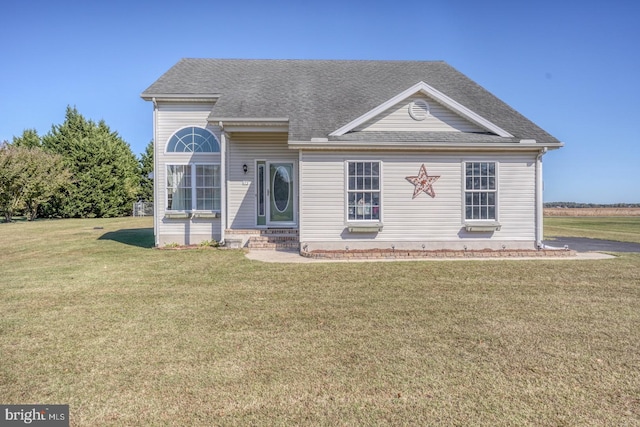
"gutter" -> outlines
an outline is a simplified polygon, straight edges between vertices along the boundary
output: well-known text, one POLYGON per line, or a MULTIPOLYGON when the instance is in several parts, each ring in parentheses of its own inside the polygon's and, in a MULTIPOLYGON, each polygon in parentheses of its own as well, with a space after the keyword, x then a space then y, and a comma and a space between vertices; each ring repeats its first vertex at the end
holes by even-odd
POLYGON ((354 143, 350 141, 294 141, 290 140, 287 145, 291 149, 316 150, 318 151, 329 150, 335 151, 356 150, 379 151, 469 151, 510 151, 517 152, 530 151, 539 152, 542 148, 544 151, 561 148, 563 143, 544 143, 522 144, 507 142, 502 143, 482 142, 471 143, 449 142, 426 143, 416 141, 415 143, 368 141, 364 141, 361 143, 354 143))
POLYGON ((215 101, 222 95, 217 93, 205 94, 174 93, 173 94, 159 93, 154 94, 142 93, 141 98, 146 101, 197 101, 206 102, 211 101, 215 101))
POLYGON ((251 122, 264 122, 271 123, 276 122, 289 123, 289 117, 218 117, 211 115, 208 118, 209 121, 219 121, 221 124, 223 119, 227 124, 236 122, 240 123, 251 122))

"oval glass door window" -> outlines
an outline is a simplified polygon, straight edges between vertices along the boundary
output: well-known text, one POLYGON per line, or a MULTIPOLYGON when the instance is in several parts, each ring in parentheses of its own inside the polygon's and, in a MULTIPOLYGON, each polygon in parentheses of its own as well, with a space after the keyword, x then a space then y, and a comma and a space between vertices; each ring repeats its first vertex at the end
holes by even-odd
POLYGON ((272 187, 274 204, 277 210, 281 213, 286 211, 290 202, 290 178, 289 173, 284 166, 278 166, 273 176, 273 180, 272 187))

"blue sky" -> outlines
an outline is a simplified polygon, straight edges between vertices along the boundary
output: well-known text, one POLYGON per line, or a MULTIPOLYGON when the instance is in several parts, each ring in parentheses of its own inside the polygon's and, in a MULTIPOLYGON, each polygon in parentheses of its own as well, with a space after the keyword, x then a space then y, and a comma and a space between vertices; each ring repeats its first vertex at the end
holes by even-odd
POLYGON ((640 3, 634 0, 601 2, 542 0, 534 2, 504 1, 407 0, 402 2, 343 1, 305 2, 301 1, 233 2, 184 0, 176 2, 110 0, 105 2, 8 0, 3 3, 0 19, 0 141, 10 139, 33 127, 43 136, 53 125, 62 123, 67 105, 76 106, 83 116, 97 121, 102 119, 128 142, 137 155, 152 138, 152 106, 138 95, 182 57, 308 59, 374 59, 445 60, 565 143, 565 147, 544 156, 545 201, 572 201, 601 203, 640 202, 638 174, 640 159, 640 24, 640 3))

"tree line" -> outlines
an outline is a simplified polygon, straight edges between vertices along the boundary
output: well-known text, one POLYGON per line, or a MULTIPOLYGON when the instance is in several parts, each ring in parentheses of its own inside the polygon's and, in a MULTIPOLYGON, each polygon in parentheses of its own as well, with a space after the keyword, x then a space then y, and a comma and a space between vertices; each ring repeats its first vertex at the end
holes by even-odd
POLYGON ((33 129, 26 129, 21 136, 14 136, 12 141, 0 142, 0 213, 6 221, 11 221, 14 216, 23 215, 29 220, 41 217, 74 218, 127 216, 131 214, 133 202, 140 200, 153 201, 153 184, 150 174, 153 170, 153 143, 149 142, 143 154, 138 159, 133 153, 129 145, 102 120, 97 123, 82 116, 75 107, 67 107, 64 123, 52 126, 50 131, 42 137, 33 129))
POLYGON ((603 204, 592 203, 570 202, 547 202, 543 204, 545 208, 636 208, 640 207, 640 203, 625 203, 603 204))

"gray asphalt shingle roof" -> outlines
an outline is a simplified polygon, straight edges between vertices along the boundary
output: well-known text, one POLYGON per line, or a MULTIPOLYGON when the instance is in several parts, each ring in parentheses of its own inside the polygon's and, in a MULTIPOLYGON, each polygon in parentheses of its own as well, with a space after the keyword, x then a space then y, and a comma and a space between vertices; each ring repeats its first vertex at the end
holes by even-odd
MULTIPOLYGON (((231 59, 182 59, 143 92, 142 96, 217 94, 221 95, 213 108, 212 116, 222 118, 289 118, 289 139, 293 141, 307 141, 313 138, 322 138, 421 81, 431 86, 520 139, 534 139, 540 143, 559 143, 559 141, 467 77, 443 61, 379 61, 357 60, 253 60, 231 59)), ((346 134, 342 139, 355 138, 346 134)), ((410 138, 420 138, 414 134, 410 138)))

